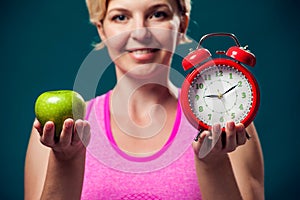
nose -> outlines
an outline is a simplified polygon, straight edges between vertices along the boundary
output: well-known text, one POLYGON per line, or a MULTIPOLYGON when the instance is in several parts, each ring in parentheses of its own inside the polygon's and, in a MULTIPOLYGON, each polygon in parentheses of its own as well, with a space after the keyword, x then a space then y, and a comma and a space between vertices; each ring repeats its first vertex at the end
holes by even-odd
POLYGON ((149 30, 145 27, 143 28, 137 28, 132 31, 131 35, 133 39, 141 41, 149 39, 151 34, 150 34, 149 30))
POLYGON ((149 29, 146 25, 144 20, 140 19, 136 21, 135 26, 134 28, 133 26, 133 29, 131 33, 131 37, 135 40, 142 41, 146 41, 150 39, 151 38, 151 34, 149 29))

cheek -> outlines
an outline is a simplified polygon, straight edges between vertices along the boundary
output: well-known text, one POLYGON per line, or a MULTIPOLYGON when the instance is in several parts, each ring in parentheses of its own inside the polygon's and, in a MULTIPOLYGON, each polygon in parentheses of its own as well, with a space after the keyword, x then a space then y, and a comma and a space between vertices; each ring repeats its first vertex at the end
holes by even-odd
POLYGON ((177 32, 176 32, 169 30, 162 30, 164 31, 159 31, 156 38, 158 38, 159 42, 161 45, 163 50, 169 51, 170 52, 174 52, 177 44, 177 32))
POLYGON ((108 36, 104 42, 106 45, 111 55, 112 59, 115 59, 121 55, 124 51, 124 47, 125 47, 127 42, 130 35, 130 32, 128 31, 119 31, 112 29, 105 31, 105 35, 108 36))
POLYGON ((176 46, 178 43, 178 38, 179 34, 178 31, 177 26, 171 23, 166 26, 162 28, 151 28, 151 32, 154 38, 161 44, 161 48, 168 51, 173 52, 175 51, 176 46))

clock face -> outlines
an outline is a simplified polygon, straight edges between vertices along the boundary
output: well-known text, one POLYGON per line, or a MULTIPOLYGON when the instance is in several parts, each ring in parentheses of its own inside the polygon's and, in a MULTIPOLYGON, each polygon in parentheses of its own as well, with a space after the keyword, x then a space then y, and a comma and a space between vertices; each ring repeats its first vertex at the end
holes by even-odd
POLYGON ((236 123, 242 122, 249 117, 250 112, 253 112, 253 100, 257 98, 257 96, 253 90, 254 89, 252 84, 253 80, 248 79, 252 77, 247 76, 238 69, 237 68, 227 64, 213 64, 205 67, 195 73, 190 81, 187 94, 188 98, 188 103, 193 114, 196 118, 201 126, 205 128, 209 127, 216 123, 220 123, 223 128, 227 121, 233 121, 236 123))

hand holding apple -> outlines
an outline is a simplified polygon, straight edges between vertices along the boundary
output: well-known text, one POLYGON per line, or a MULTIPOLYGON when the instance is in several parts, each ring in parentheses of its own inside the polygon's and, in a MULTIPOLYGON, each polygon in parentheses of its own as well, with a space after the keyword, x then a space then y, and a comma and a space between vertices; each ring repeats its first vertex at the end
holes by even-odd
POLYGON ((84 100, 80 94, 74 91, 70 90, 59 90, 55 91, 48 91, 41 94, 37 99, 35 105, 35 113, 36 117, 43 127, 47 121, 53 121, 55 125, 55 138, 56 142, 59 139, 62 128, 64 122, 67 118, 71 118, 75 121, 78 119, 83 119, 85 115, 86 105, 84 100))

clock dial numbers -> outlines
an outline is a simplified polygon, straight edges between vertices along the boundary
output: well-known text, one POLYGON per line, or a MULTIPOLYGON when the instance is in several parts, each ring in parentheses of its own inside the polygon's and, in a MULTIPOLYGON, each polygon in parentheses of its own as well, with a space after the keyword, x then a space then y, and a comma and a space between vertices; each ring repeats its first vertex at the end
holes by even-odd
POLYGON ((251 86, 245 76, 239 71, 233 67, 222 65, 214 65, 206 68, 196 75, 190 86, 189 93, 189 103, 193 113, 200 120, 209 126, 211 126, 216 123, 220 123, 224 128, 226 121, 233 121, 237 123, 241 122, 248 114, 252 105, 252 100, 253 96, 251 86))
POLYGON ((222 77, 223 75, 223 71, 221 70, 217 70, 216 72, 215 70, 216 77, 222 77))

